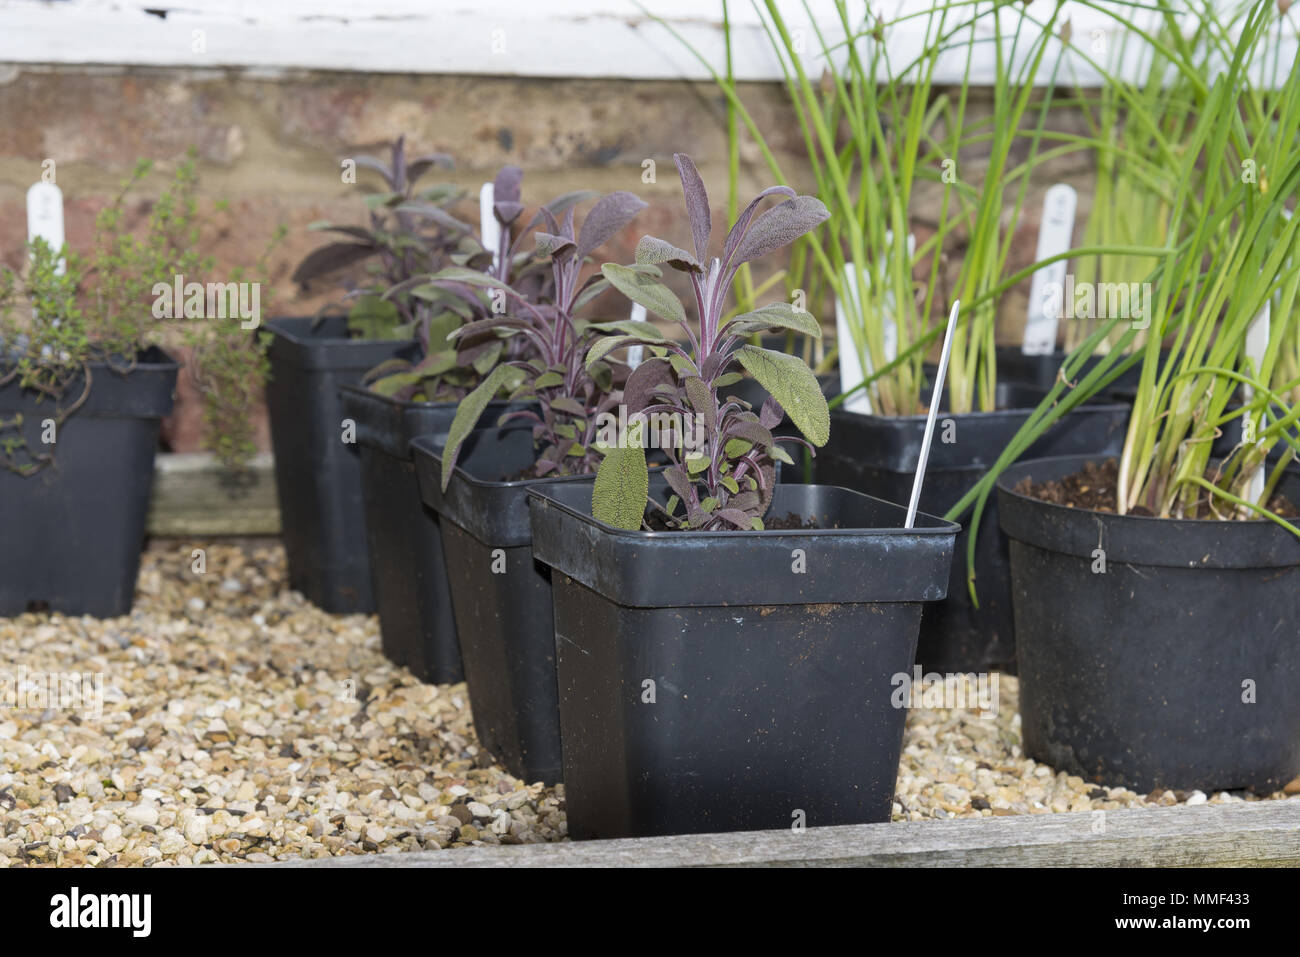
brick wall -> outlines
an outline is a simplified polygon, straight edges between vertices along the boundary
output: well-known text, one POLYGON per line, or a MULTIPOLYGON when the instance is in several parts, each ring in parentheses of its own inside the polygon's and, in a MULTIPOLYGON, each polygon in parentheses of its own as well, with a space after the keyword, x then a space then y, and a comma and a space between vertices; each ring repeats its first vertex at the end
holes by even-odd
MULTIPOLYGON (((682 149, 692 154, 712 191, 716 223, 724 218, 727 184, 724 98, 710 85, 667 81, 565 80, 325 73, 261 77, 225 71, 0 66, 0 259, 20 265, 25 237, 25 190, 40 177, 42 161, 53 158, 65 197, 67 238, 73 248, 87 248, 95 216, 140 157, 159 163, 134 209, 140 214, 191 145, 198 149, 204 197, 229 201, 229 212, 215 216, 210 249, 221 271, 258 254, 278 224, 289 226, 289 238, 272 258, 273 314, 305 314, 337 296, 328 289, 306 296, 288 280, 294 263, 321 239, 304 228, 312 221, 362 222, 361 188, 341 182, 339 159, 365 152, 382 154, 386 141, 404 131, 413 150, 447 152, 458 166, 444 177, 473 191, 503 163, 516 163, 525 169, 525 199, 534 203, 575 188, 632 190, 651 203, 632 229, 608 247, 611 257, 626 262, 641 231, 683 241, 688 236, 671 154, 682 149), (656 183, 642 182, 644 160, 657 161, 656 183)), ((743 96, 794 186, 807 189, 811 183, 797 124, 779 86, 752 83, 743 96)), ((1037 182, 1015 240, 1013 259, 1020 265, 1032 260, 1042 188, 1061 179, 1080 188, 1080 223, 1088 209, 1088 159, 1074 156, 1056 164, 1037 182)), ((199 425, 191 388, 182 375, 181 402, 166 432, 176 451, 197 448, 199 425)), ((742 202, 770 180, 756 148, 744 149, 742 202)), ((1002 336, 1014 337, 1024 317, 1024 290, 1004 303, 1002 336)), ((978 179, 979 157, 962 158, 958 175, 978 179)), ((915 213, 925 219, 925 202, 915 213)))

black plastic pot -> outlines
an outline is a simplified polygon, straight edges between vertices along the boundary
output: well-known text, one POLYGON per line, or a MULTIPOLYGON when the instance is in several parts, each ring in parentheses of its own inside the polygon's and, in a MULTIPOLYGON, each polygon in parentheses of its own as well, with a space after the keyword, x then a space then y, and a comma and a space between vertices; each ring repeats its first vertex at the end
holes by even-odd
MULTIPOLYGON (((946 601, 926 607, 918 647, 918 661, 927 673, 982 672, 994 669, 1015 673, 1015 647, 1011 613, 1008 547, 998 528, 996 504, 991 497, 981 518, 974 562, 979 608, 973 606, 966 583, 968 527, 959 534, 946 601)), ((924 430, 925 416, 883 417, 833 410, 829 443, 813 459, 815 480, 821 484, 841 486, 903 505, 909 500, 924 430)), ((986 473, 1044 395, 1040 389, 1003 382, 998 385, 998 407, 1007 411, 946 415, 940 412, 920 501, 922 511, 943 515, 986 473)), ((1033 457, 1078 453, 1117 454, 1122 449, 1130 407, 1121 403, 1086 404, 1068 415, 1027 451, 1033 457)))
POLYGON ((269 321, 271 374, 266 388, 282 534, 288 562, 290 585, 319 607, 331 613, 368 613, 374 610, 362 501, 360 461, 357 444, 345 442, 338 386, 359 383, 364 372, 393 357, 407 344, 402 342, 348 339, 344 317, 329 317, 313 329, 313 318, 280 318, 269 321))
POLYGON ((777 486, 769 516, 797 515, 815 519, 823 528, 800 531, 661 533, 619 531, 592 519, 589 489, 558 486, 532 490, 533 549, 538 561, 552 567, 568 834, 576 838, 605 838, 877 822, 890 818, 906 713, 892 701, 900 674, 911 673, 922 603, 943 598, 957 525, 921 515, 914 530, 903 530, 904 509, 847 490, 809 485, 777 486))
MULTIPOLYGON (((128 613, 131 606, 143 543, 161 419, 171 411, 178 365, 156 347, 140 353, 135 368, 124 376, 103 363, 91 363, 91 389, 84 403, 57 428, 52 464, 27 477, 0 467, 0 522, 4 545, 0 552, 0 618, 33 610, 49 610, 66 614, 112 617, 128 613)), ((55 415, 50 399, 40 401, 11 382, 0 388, 0 420, 23 416, 22 431, 29 449, 44 451, 42 421, 55 415)), ((82 381, 73 381, 66 394, 74 399, 84 391, 82 381)))
MULTIPOLYGON (((1029 386, 1046 390, 1051 388, 1057 380, 1059 371, 1069 354, 1062 351, 1041 355, 1025 355, 1018 346, 997 347, 996 361, 998 381, 1029 386)), ((1113 382, 1106 392, 1112 396, 1116 394, 1125 395, 1135 391, 1139 382, 1142 367, 1140 361, 1113 382)), ((1099 358, 1094 356, 1085 360, 1083 368, 1074 380, 1079 380, 1097 364, 1099 358)))
MULTIPOLYGON (((464 679, 443 549, 443 535, 438 515, 422 501, 410 441, 420 435, 443 445, 459 404, 454 402, 413 402, 389 398, 355 385, 340 387, 342 413, 355 421, 361 460, 362 497, 374 597, 380 623, 382 650, 388 659, 407 668, 424 682, 453 683, 464 679)), ((510 408, 523 406, 493 401, 483 415, 486 422, 510 408)))
MULTIPOLYGON (((1092 781, 1146 792, 1156 788, 1216 790, 1247 788, 1272 792, 1300 775, 1300 560, 1300 539, 1271 521, 1221 522, 1123 516, 1050 504, 1011 491, 1025 477, 1040 483, 1074 474, 1094 455, 1021 462, 998 479, 1001 521, 1009 538, 1019 661, 1023 744, 1026 755, 1092 781)), ((1280 490, 1293 501, 1300 501, 1300 471, 1290 470, 1280 490)))
POLYGON ((530 488, 576 485, 589 499, 593 475, 507 481, 533 464, 535 455, 530 428, 477 429, 466 441, 445 494, 440 487, 442 441, 425 436, 411 443, 424 502, 440 514, 455 619, 476 732, 481 742, 510 773, 526 781, 553 784, 561 779, 561 750, 557 700, 550 569, 534 561, 527 498, 530 488))

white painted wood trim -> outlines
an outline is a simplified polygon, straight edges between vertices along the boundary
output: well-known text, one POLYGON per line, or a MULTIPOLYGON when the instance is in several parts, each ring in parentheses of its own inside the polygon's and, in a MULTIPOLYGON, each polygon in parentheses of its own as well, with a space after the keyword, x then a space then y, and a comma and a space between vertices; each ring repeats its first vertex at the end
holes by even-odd
MULTIPOLYGON (((708 80, 706 68, 647 10, 666 20, 717 69, 725 63, 720 0, 644 0, 644 8, 631 0, 0 0, 0 63, 238 69, 275 74, 303 70, 546 77, 708 80)), ((752 6, 747 0, 732 0, 736 76, 746 80, 780 80, 781 71, 752 6)), ((1075 39, 1116 32, 1115 21, 1091 9, 1072 5, 1069 14, 1075 39)), ((924 32, 924 19, 915 19, 891 32, 890 51, 900 62, 916 53, 924 32)), ((822 71, 813 54, 819 47, 801 0, 781 0, 791 30, 804 30, 814 76, 822 71)), ((871 7, 887 16, 930 9, 929 0, 872 0, 871 7)), ((937 83, 960 80, 965 59, 956 51, 939 64, 937 83)), ((992 75, 992 45, 982 44, 973 70, 977 83, 992 75)), ((832 0, 808 0, 816 23, 834 23, 832 0)), ((1074 74, 1083 85, 1095 85, 1098 76, 1080 62, 1074 74)), ((1055 0, 1032 0, 1030 15, 1044 17, 1055 0)), ((1297 44, 1292 30, 1280 61, 1289 65, 1297 44)))

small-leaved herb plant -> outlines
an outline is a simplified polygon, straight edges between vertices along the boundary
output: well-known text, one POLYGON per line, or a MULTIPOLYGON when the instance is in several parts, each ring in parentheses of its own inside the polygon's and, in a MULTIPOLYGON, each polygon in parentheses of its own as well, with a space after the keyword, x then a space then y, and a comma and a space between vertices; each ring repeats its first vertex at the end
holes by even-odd
MULTIPOLYGON (((241 327, 239 319, 188 320, 177 330, 154 318, 155 286, 172 287, 177 276, 196 281, 210 277, 215 260, 202 253, 205 220, 199 211, 196 151, 190 150, 161 194, 150 202, 143 230, 133 230, 127 218, 127 198, 152 170, 152 162, 140 160, 114 200, 97 214, 92 249, 84 258, 66 247, 56 251, 40 238, 29 244, 30 259, 19 274, 0 267, 0 387, 12 382, 50 405, 49 416, 58 428, 82 406, 96 383, 92 366, 105 366, 110 374, 129 375, 143 349, 175 337, 193 349, 189 370, 203 395, 204 443, 228 468, 241 469, 255 450, 252 423, 247 413, 261 394, 267 360, 254 333, 241 327)), ((28 445, 20 413, 0 418, 0 466, 28 476, 53 462, 52 446, 39 450, 28 445)), ((266 257, 284 234, 278 230, 251 278, 240 268, 225 278, 237 283, 256 278, 267 292, 266 257)))
POLYGON ((811 314, 781 300, 725 320, 726 300, 739 267, 788 245, 826 221, 829 213, 821 201, 784 186, 769 187, 750 203, 728 232, 720 257, 707 258, 712 229, 709 200, 702 180, 689 155, 675 154, 693 237, 694 254, 653 236, 642 237, 632 266, 605 264, 602 271, 611 284, 649 311, 682 327, 685 343, 628 335, 606 337, 593 345, 586 361, 595 363, 614 349, 640 342, 657 354, 636 367, 623 388, 629 426, 607 450, 598 470, 593 495, 593 516, 611 526, 631 530, 648 527, 647 504, 665 527, 681 530, 760 530, 773 493, 775 461, 793 461, 778 443, 789 440, 809 447, 824 445, 829 436, 829 409, 813 373, 801 358, 750 344, 754 334, 782 329, 820 338, 820 325, 811 314), (663 505, 650 499, 645 442, 654 435, 669 462, 664 475, 673 493, 663 505), (742 399, 720 397, 720 391, 740 378, 736 365, 747 371, 771 394, 757 413, 742 399), (680 299, 660 281, 662 264, 687 273, 693 290, 698 322, 692 327, 680 299), (781 421, 783 409, 805 438, 773 436, 771 429, 781 421), (760 206, 767 197, 785 197, 783 201, 759 214, 760 206), (703 431, 703 442, 685 442, 687 434, 703 431))
POLYGON ((482 347, 484 343, 514 343, 513 355, 503 358, 461 404, 452 423, 443 457, 442 485, 446 488, 464 441, 493 399, 509 388, 511 399, 535 404, 535 409, 514 410, 502 419, 531 419, 538 456, 530 477, 584 474, 594 470, 601 456, 597 441, 601 419, 617 406, 629 368, 611 356, 590 356, 595 342, 614 332, 629 340, 663 341, 651 323, 634 321, 590 322, 576 318, 574 313, 607 289, 610 282, 598 273, 581 282, 582 269, 591 253, 625 228, 646 204, 632 193, 620 191, 600 197, 587 214, 580 230, 575 230, 575 209, 568 196, 541 209, 533 223, 543 222, 546 228, 531 232, 537 258, 550 264, 550 294, 542 298, 488 274, 453 268, 431 278, 430 283, 476 288, 495 295, 500 308, 487 317, 461 326, 450 335, 460 349, 482 347), (557 206, 564 208, 562 220, 556 212, 557 206))
POLYGON ((350 302, 347 318, 348 334, 358 339, 399 340, 414 337, 419 323, 435 311, 434 304, 410 294, 391 296, 385 294, 413 277, 433 272, 447 264, 472 234, 471 226, 455 217, 448 209, 464 197, 455 185, 439 184, 417 190, 417 182, 432 169, 451 167, 451 159, 443 154, 429 154, 407 159, 404 135, 393 143, 388 161, 364 154, 352 160, 356 168, 371 170, 380 176, 386 188, 365 195, 369 225, 344 225, 323 221, 311 224, 308 229, 336 234, 345 238, 328 242, 309 253, 296 268, 291 279, 305 287, 315 281, 364 264, 367 276, 360 284, 345 276, 350 302))

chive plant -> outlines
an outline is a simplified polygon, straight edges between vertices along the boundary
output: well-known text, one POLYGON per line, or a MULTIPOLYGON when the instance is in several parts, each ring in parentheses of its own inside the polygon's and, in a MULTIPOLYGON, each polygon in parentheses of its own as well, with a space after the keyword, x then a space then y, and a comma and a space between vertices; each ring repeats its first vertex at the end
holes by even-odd
MULTIPOLYGON (((1300 188, 1300 62, 1283 75, 1272 50, 1271 31, 1277 27, 1272 0, 1257 0, 1231 24, 1209 4, 1198 12, 1204 27, 1197 35, 1218 53, 1218 66, 1178 31, 1178 9, 1168 0, 1151 0, 1163 23, 1176 31, 1170 41, 1138 26, 1131 27, 1186 79, 1193 99, 1191 124, 1184 142, 1164 154, 1172 158, 1170 220, 1151 279, 1153 285, 1151 325, 1139 352, 1124 356, 1140 331, 1128 317, 1113 317, 1100 324, 1066 360, 1063 375, 983 479, 948 512, 951 518, 973 508, 975 527, 999 474, 1069 410, 1101 391, 1125 370, 1140 362, 1141 375, 1120 464, 1117 511, 1169 518, 1265 518, 1300 536, 1300 529, 1270 507, 1279 477, 1300 449, 1296 308, 1300 277, 1299 223, 1288 206, 1300 188), (1238 419, 1244 437, 1222 460, 1212 461, 1214 439, 1238 419), (1117 346, 1074 384, 1084 359, 1108 336, 1117 346), (1271 321, 1263 348, 1249 349, 1267 305, 1271 321), (1171 353, 1162 361, 1162 343, 1171 353)), ((1129 122, 1154 131, 1161 123, 1144 99, 1119 86, 1129 122)), ((1126 162, 1134 158, 1121 143, 1115 148, 1126 162)))
MULTIPOLYGON (((1006 29, 1003 5, 954 0, 888 22, 852 16, 847 0, 835 0, 835 34, 821 27, 804 4, 827 69, 818 81, 810 75, 794 31, 775 0, 765 0, 763 24, 782 69, 818 191, 832 214, 828 224, 796 245, 789 285, 831 291, 847 315, 851 341, 837 344, 857 351, 862 369, 871 370, 864 385, 874 411, 889 415, 915 414, 925 408, 923 360, 941 333, 949 294, 964 302, 948 379, 950 410, 993 409, 996 397, 995 330, 998 301, 1009 286, 1000 281, 1007 269, 1014 225, 1025 202, 1031 173, 1046 159, 1089 147, 1087 138, 1063 139, 1047 150, 1046 123, 1056 76, 1043 92, 1032 85, 1052 47, 1059 7, 1045 23, 1032 20, 1016 6, 1014 29, 1006 29), (995 51, 990 116, 980 120, 970 118, 973 50, 986 42, 995 51), (914 58, 896 65, 888 52, 896 28, 924 19, 922 51, 914 58), (928 235, 909 248, 915 198, 937 192, 938 214, 928 235), (962 80, 953 91, 938 92, 934 81, 939 58, 953 51, 966 57, 962 80), (979 151, 989 158, 978 176, 961 177, 960 154, 979 151), (954 290, 944 289, 944 265, 959 254, 961 259, 954 290)), ((720 75, 696 52, 742 121, 775 178, 788 181, 729 77, 720 75)))

